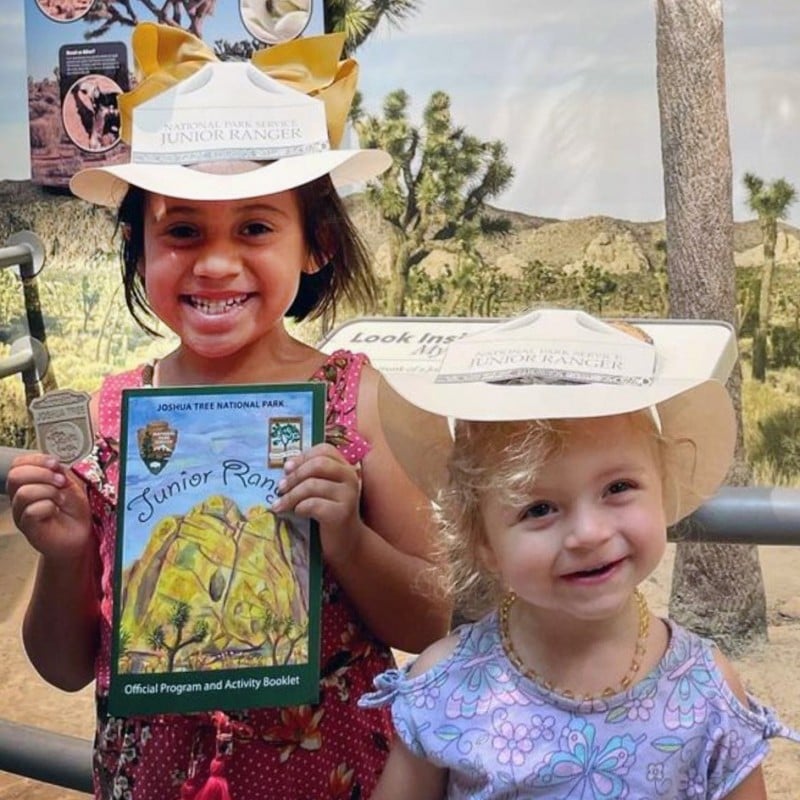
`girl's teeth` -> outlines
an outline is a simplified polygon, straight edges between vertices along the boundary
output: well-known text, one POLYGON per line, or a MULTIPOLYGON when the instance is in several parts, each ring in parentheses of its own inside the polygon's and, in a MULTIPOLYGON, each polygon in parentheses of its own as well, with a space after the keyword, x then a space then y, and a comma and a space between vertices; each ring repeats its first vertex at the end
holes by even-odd
POLYGON ((190 304, 195 308, 206 314, 213 315, 218 314, 222 314, 235 307, 241 306, 247 299, 247 295, 243 295, 237 298, 229 298, 225 300, 217 301, 210 301, 199 298, 190 297, 190 304))
POLYGON ((576 574, 583 576, 587 576, 591 575, 598 574, 607 570, 611 565, 609 564, 605 564, 598 567, 591 569, 580 571, 576 574))

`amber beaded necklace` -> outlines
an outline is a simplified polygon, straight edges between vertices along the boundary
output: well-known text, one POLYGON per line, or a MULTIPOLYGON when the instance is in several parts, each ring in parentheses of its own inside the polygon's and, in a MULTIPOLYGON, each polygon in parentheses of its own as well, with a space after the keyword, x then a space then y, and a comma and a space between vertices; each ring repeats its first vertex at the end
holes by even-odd
MULTIPOLYGON (((626 690, 630 687, 641 666, 646 651, 650 624, 650 615, 646 599, 638 588, 634 592, 637 607, 638 623, 638 631, 634 654, 628 670, 616 687, 608 686, 598 695, 584 694, 581 699, 588 702, 604 699, 626 690)), ((509 592, 504 598, 499 608, 499 617, 501 642, 507 657, 517 670, 546 689, 570 699, 576 699, 575 693, 568 689, 558 687, 544 678, 532 668, 525 664, 514 648, 509 629, 509 618, 510 610, 517 598, 513 592, 509 592)))

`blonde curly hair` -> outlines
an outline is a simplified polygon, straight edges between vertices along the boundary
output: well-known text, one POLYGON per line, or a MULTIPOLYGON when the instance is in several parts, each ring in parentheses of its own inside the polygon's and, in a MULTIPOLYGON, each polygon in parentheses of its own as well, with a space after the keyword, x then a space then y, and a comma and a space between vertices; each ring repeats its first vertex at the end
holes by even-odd
MULTIPOLYGON (((456 421, 453 447, 448 464, 449 481, 439 493, 434 507, 441 537, 437 579, 441 590, 454 598, 458 616, 476 620, 496 605, 504 590, 499 577, 488 569, 481 556, 486 539, 481 510, 481 500, 487 493, 497 493, 509 504, 524 503, 531 486, 549 462, 564 451, 577 419, 496 422, 456 421)), ((653 438, 662 473, 669 462, 664 453, 668 443, 660 434, 649 409, 624 415, 639 429, 653 438)), ((670 476, 662 475, 664 482, 670 476)))

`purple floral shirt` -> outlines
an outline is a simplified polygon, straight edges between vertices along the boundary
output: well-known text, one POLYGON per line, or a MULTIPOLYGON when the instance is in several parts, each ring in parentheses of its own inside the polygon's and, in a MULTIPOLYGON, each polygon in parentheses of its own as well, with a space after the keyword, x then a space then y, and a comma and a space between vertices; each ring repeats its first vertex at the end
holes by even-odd
POLYGON ((627 691, 602 700, 578 701, 552 693, 519 672, 507 659, 500 638, 496 612, 476 623, 459 628, 459 643, 451 656, 419 676, 408 678, 409 665, 385 672, 375 680, 376 691, 361 698, 360 706, 372 708, 390 705, 397 734, 414 754, 450 771, 447 799, 493 800, 517 798, 573 798, 577 800, 668 800, 724 798, 758 766, 768 751, 767 739, 780 735, 800 742, 800 734, 779 723, 773 711, 749 697, 747 707, 734 696, 715 663, 712 643, 669 621, 670 644, 660 663, 641 681, 627 691))

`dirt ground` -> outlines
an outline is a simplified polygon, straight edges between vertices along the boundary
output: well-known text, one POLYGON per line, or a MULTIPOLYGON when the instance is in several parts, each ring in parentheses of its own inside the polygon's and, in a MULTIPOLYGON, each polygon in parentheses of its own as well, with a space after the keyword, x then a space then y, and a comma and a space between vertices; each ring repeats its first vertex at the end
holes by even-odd
MULTIPOLYGON (((31 583, 35 562, 34 553, 10 522, 4 497, 0 496, 0 652, 4 653, 0 670, 0 718, 86 738, 91 736, 93 710, 90 687, 77 694, 67 694, 50 687, 37 676, 27 661, 20 643, 19 626, 31 583)), ((762 547, 761 556, 770 613, 770 643, 735 663, 748 689, 764 702, 777 708, 785 722, 800 729, 800 692, 797 687, 800 670, 800 547, 762 547)), ((800 746, 777 739, 765 767, 770 800, 797 800, 800 794, 800 746)), ((77 800, 85 795, 0 772, 0 800, 77 800)), ((655 613, 665 613, 670 584, 671 550, 659 569, 648 581, 644 589, 655 613)))

